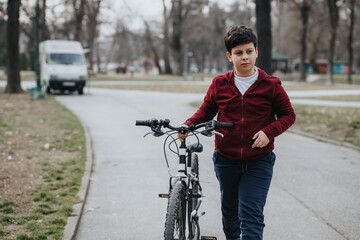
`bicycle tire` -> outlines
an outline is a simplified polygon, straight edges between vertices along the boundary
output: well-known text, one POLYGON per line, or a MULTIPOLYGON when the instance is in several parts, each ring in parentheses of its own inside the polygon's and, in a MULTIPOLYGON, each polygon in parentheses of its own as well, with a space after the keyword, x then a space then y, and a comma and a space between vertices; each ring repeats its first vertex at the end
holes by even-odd
MULTIPOLYGON (((188 213, 191 217, 191 213, 195 208, 198 202, 198 198, 193 196, 197 196, 199 193, 199 187, 198 183, 194 181, 192 184, 192 196, 189 200, 189 204, 188 213)), ((189 219, 189 239, 199 240, 200 236, 199 227, 197 223, 189 219)), ((191 169, 192 173, 195 177, 199 179, 199 166, 198 155, 194 153, 193 157, 194 156, 191 163, 191 169)))
POLYGON ((192 160, 191 165, 192 172, 198 179, 199 177, 199 164, 198 155, 196 154, 194 154, 194 156, 192 160))
POLYGON ((180 180, 175 185, 170 194, 170 198, 169 198, 166 216, 164 236, 164 240, 186 240, 185 230, 186 218, 186 198, 185 200, 186 193, 186 189, 184 185, 180 180))

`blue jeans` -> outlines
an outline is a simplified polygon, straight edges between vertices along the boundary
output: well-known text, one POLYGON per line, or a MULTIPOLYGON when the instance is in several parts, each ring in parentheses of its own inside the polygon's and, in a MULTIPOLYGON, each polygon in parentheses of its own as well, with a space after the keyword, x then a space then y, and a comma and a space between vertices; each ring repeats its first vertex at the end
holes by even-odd
POLYGON ((249 162, 241 163, 230 160, 222 156, 215 150, 213 157, 215 172, 220 184, 221 196, 221 203, 223 230, 227 239, 240 239, 240 234, 243 240, 263 240, 264 217, 263 212, 273 173, 273 167, 276 156, 272 151, 262 158, 249 162))

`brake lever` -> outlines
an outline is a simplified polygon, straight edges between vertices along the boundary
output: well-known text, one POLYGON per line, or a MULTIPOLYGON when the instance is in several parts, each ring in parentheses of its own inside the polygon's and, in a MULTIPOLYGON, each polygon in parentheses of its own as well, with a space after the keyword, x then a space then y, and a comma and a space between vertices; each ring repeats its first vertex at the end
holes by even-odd
POLYGON ((206 130, 204 130, 200 132, 202 133, 201 134, 205 136, 210 137, 214 135, 214 133, 210 131, 206 130))
POLYGON ((215 131, 214 130, 214 134, 221 136, 223 139, 224 135, 222 133, 215 131))
POLYGON ((164 135, 164 133, 160 131, 161 132, 149 132, 147 133, 143 136, 144 138, 151 134, 152 135, 156 137, 160 137, 160 136, 164 135))
POLYGON ((209 131, 205 130, 200 133, 206 136, 209 137, 210 137, 214 135, 218 135, 222 137, 223 139, 224 135, 222 133, 215 131, 209 131))
POLYGON ((161 124, 155 124, 151 126, 151 129, 153 133, 153 136, 158 137, 164 135, 164 134, 161 130, 161 124))
POLYGON ((159 137, 165 134, 161 131, 156 131, 158 132, 154 132, 153 134, 155 137, 159 137))

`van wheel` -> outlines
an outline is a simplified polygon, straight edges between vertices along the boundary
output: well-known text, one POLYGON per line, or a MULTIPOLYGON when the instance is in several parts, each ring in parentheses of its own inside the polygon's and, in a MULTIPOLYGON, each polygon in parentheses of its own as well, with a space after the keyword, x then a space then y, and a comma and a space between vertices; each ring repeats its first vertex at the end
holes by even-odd
POLYGON ((81 95, 83 95, 83 88, 79 88, 78 90, 78 94, 81 95))

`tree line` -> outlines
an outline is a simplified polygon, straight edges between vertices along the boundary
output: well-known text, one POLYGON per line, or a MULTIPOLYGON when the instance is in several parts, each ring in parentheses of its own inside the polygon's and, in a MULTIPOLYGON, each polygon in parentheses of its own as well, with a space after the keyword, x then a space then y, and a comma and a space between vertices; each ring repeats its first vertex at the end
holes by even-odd
MULTIPOLYGON (((129 20, 119 15, 115 23, 111 23, 106 20, 106 13, 111 0, 60 0, 56 1, 38 0, 41 9, 40 22, 40 40, 53 39, 67 39, 80 41, 84 48, 88 49, 87 60, 92 71, 102 63, 113 62, 127 66, 139 64, 145 68, 156 67, 158 74, 172 74, 181 75, 189 71, 206 72, 212 71, 219 72, 233 68, 226 60, 223 39, 224 32, 230 25, 245 25, 253 29, 258 35, 259 56, 257 65, 269 73, 272 73, 271 56, 273 50, 294 59, 299 59, 300 67, 300 81, 306 81, 306 64, 311 64, 312 71, 316 73, 319 59, 326 59, 328 66, 328 83, 333 84, 332 67, 334 61, 346 61, 349 66, 348 82, 351 83, 351 73, 360 71, 360 29, 355 27, 360 18, 360 7, 359 0, 299 0, 295 1, 277 0, 236 0, 229 6, 222 6, 216 2, 205 0, 162 0, 163 16, 161 20, 150 20, 143 17, 143 30, 134 30, 130 28, 129 20), (112 35, 101 36, 100 28, 104 25, 111 26, 114 30, 112 35)), ((14 64, 19 68, 33 68, 35 56, 35 7, 33 1, 22 0, 8 0, 7 4, 0 1, 0 66, 8 65, 8 75, 15 82, 20 82, 16 75, 11 75, 13 70, 18 71, 14 64), (15 37, 20 34, 25 49, 21 54, 16 52, 19 37, 15 37)))

